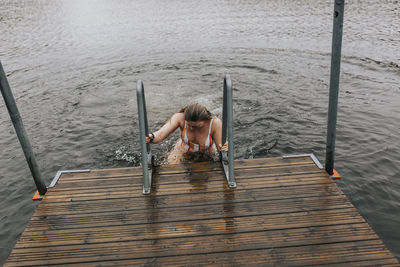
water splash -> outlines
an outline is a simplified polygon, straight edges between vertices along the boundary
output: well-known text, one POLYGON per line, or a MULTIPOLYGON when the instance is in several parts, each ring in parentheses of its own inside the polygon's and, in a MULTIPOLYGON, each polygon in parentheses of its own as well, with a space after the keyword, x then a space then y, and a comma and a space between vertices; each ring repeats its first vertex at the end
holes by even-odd
POLYGON ((124 146, 120 146, 114 153, 114 158, 118 161, 122 161, 131 163, 135 166, 139 165, 140 163, 140 156, 133 152, 129 151, 128 147, 124 146))

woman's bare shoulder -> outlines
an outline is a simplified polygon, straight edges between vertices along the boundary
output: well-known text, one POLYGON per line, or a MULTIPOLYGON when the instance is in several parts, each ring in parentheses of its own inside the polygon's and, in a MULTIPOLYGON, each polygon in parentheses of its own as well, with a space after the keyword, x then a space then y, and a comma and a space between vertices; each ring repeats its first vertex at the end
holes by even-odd
POLYGON ((215 129, 221 128, 222 127, 222 123, 221 119, 217 117, 213 117, 213 122, 212 127, 213 131, 215 129))
POLYGON ((178 124, 182 129, 184 126, 184 121, 185 121, 184 117, 184 113, 176 112, 178 113, 173 114, 170 120, 171 120, 171 123, 176 124, 178 124))
POLYGON ((219 117, 216 116, 212 117, 213 121, 213 122, 222 123, 222 121, 219 117))

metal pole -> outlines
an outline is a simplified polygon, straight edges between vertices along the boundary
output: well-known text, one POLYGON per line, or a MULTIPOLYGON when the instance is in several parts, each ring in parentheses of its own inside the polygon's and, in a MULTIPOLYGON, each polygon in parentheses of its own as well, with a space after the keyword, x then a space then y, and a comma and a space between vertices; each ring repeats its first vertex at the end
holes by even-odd
POLYGON ((339 85, 340 71, 341 55, 342 37, 343 27, 344 5, 345 0, 334 0, 334 10, 333 29, 332 46, 331 61, 330 84, 329 101, 327 134, 326 155, 325 168, 329 175, 333 175, 334 163, 335 142, 336 136, 337 110, 338 101, 339 85))
POLYGON ((148 158, 147 148, 148 144, 146 144, 146 124, 147 126, 146 119, 145 110, 144 91, 143 83, 140 79, 137 83, 137 103, 138 107, 139 127, 140 142, 141 150, 141 160, 143 176, 143 194, 150 194, 150 185, 151 183, 149 179, 148 158))
POLYGON ((226 140, 228 140, 228 146, 229 148, 228 153, 221 151, 221 160, 227 181, 229 187, 233 188, 236 187, 236 183, 234 175, 234 155, 233 132, 233 116, 232 93, 232 85, 231 80, 228 74, 224 79, 223 97, 223 101, 222 136, 222 144, 225 144, 226 140))
POLYGON ((47 191, 47 189, 44 183, 38 166, 27 135, 24 126, 14 98, 11 90, 8 83, 6 75, 0 61, 0 88, 7 108, 14 127, 29 167, 38 191, 40 195, 44 195, 47 191))
POLYGON ((226 140, 227 130, 227 94, 226 77, 224 79, 223 96, 223 105, 222 122, 222 145, 225 144, 226 140))
MULTIPOLYGON (((144 118, 145 126, 144 130, 145 132, 145 136, 149 136, 147 135, 149 134, 148 127, 147 113, 146 104, 145 95, 144 86, 142 82, 142 92, 143 104, 143 108, 144 118)), ((149 153, 150 149, 150 145, 151 144, 147 143, 146 144, 147 153, 149 153)))
POLYGON ((226 75, 225 81, 226 79, 227 95, 227 118, 228 124, 227 122, 228 140, 228 145, 229 149, 228 151, 229 171, 229 186, 232 187, 236 187, 236 184, 234 174, 234 146, 233 137, 234 139, 233 132, 233 96, 232 83, 229 75, 226 75))

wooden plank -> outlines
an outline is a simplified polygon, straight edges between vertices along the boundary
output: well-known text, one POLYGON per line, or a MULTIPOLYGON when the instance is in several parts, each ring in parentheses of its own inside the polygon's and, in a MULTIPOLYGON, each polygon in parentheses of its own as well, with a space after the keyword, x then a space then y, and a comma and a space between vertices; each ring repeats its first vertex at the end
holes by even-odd
MULTIPOLYGON (((152 194, 162 195, 192 193, 192 194, 201 193, 206 189, 211 192, 230 190, 246 190, 258 188, 279 187, 287 186, 321 184, 327 184, 331 183, 329 176, 322 176, 318 173, 306 175, 295 175, 285 176, 267 177, 264 179, 259 179, 260 177, 251 178, 249 177, 245 179, 236 181, 240 181, 236 189, 229 189, 226 184, 226 182, 222 176, 220 181, 209 181, 196 180, 188 183, 166 184, 155 184, 152 189, 152 194)), ((138 196, 142 196, 141 190, 141 186, 131 186, 133 187, 119 188, 123 190, 121 191, 115 188, 93 191, 95 192, 90 193, 79 190, 68 192, 58 192, 53 194, 51 189, 46 195, 45 201, 80 201, 89 197, 113 196, 113 192, 120 194, 127 194, 133 197, 138 196)))
MULTIPOLYGON (((190 264, 182 263, 183 260, 185 260, 185 256, 176 256, 178 257, 171 258, 167 257, 163 258, 147 258, 131 260, 116 260, 100 262, 99 261, 91 262, 85 262, 85 266, 90 267, 125 266, 264 266, 266 265, 271 266, 280 265, 274 264, 272 259, 268 262, 259 262, 255 263, 250 259, 247 263, 239 264, 236 259, 225 258, 220 258, 215 262, 210 263, 209 265, 205 265, 203 262, 196 265, 192 262, 190 264), (171 263, 172 259, 176 259, 176 262, 171 263), (225 263, 221 261, 226 260, 225 263)), ((373 259, 372 260, 370 256, 369 259, 362 261, 354 261, 343 263, 319 264, 325 266, 337 266, 339 267, 344 266, 386 266, 400 266, 397 260, 393 258, 389 258, 385 257, 382 259, 373 259)), ((305 264, 302 262, 292 262, 290 264, 285 262, 285 266, 316 266, 311 263, 305 264)), ((77 266, 82 264, 78 263, 76 264, 63 264, 63 266, 77 266)), ((268 253, 268 250, 262 250, 268 253)), ((232 254, 239 254, 236 252, 232 254)))
MULTIPOLYGON (((289 166, 267 167, 263 167, 252 169, 245 170, 243 169, 235 169, 235 177, 238 179, 244 179, 254 177, 265 177, 280 176, 295 175, 313 173, 318 173, 325 176, 326 172, 323 170, 318 169, 315 165, 307 164, 306 165, 301 165, 289 166)), ((178 173, 159 174, 155 174, 155 178, 163 177, 158 180, 160 184, 175 183, 179 183, 185 181, 192 181, 198 179, 205 179, 209 181, 213 178, 220 177, 224 177, 224 173, 221 167, 220 169, 212 172, 178 173)))
POLYGON ((167 208, 154 208, 150 207, 146 209, 121 209, 117 207, 112 211, 108 211, 104 213, 94 212, 89 211, 84 214, 53 215, 35 216, 32 217, 29 226, 38 226, 43 224, 56 227, 60 225, 78 224, 82 227, 95 224, 96 222, 111 223, 117 220, 135 221, 135 223, 149 223, 169 221, 188 220, 195 220, 205 218, 218 218, 228 216, 245 216, 304 211, 315 210, 322 210, 348 208, 352 207, 351 203, 341 195, 336 196, 305 198, 287 199, 271 201, 269 200, 252 202, 250 201, 235 203, 228 201, 226 203, 191 206, 175 206, 167 208), (157 220, 152 221, 152 218, 147 215, 150 213, 155 215, 157 220))
MULTIPOLYGON (((265 167, 282 166, 302 164, 315 164, 310 157, 285 158, 279 157, 274 157, 272 158, 263 158, 245 159, 235 160, 234 163, 235 168, 240 169, 252 169, 260 167, 265 167)), ((212 170, 220 167, 220 163, 211 164, 206 162, 200 162, 198 163, 182 164, 164 165, 162 166, 166 173, 174 171, 181 172, 189 171, 194 172, 204 170, 212 170)))
MULTIPOLYGON (((130 190, 132 191, 126 191, 116 192, 116 194, 111 194, 103 193, 95 194, 97 193, 82 195, 74 195, 62 197, 57 198, 56 196, 51 199, 55 203, 65 203, 89 201, 118 199, 135 198, 142 196, 134 191, 135 189, 130 190)), ((248 186, 239 190, 237 189, 234 191, 245 191, 261 189, 265 188, 271 190, 279 188, 284 188, 298 186, 309 186, 307 185, 323 186, 324 184, 328 184, 328 182, 324 183, 315 183, 315 181, 311 181, 305 182, 299 185, 292 183, 293 184, 286 183, 280 187, 276 187, 269 184, 261 184, 253 185, 252 187, 248 186)), ((165 197, 173 195, 186 195, 190 194, 194 195, 203 193, 197 191, 192 193, 188 190, 178 192, 157 192, 157 197, 165 197)), ((224 192, 217 188, 212 188, 208 190, 211 193, 219 193, 224 192)), ((145 197, 150 201, 147 202, 154 202, 157 198, 150 196, 145 197)))
MULTIPOLYGON (((303 165, 306 164, 310 164, 315 166, 314 162, 308 157, 290 158, 284 159, 278 156, 277 158, 236 160, 234 163, 237 170, 244 169, 249 169, 271 167, 303 165)), ((129 167, 127 168, 103 169, 96 169, 86 173, 66 173, 62 174, 63 180, 93 178, 119 177, 135 175, 141 175, 141 167, 129 167)), ((195 172, 206 172, 219 170, 221 167, 219 162, 212 163, 208 162, 198 162, 198 163, 166 165, 161 165, 155 169, 155 173, 162 174, 169 174, 195 172)))
POLYGON ((21 237, 39 241, 43 239, 48 240, 56 240, 74 238, 73 237, 87 239, 88 237, 103 236, 109 236, 114 234, 127 235, 133 236, 137 239, 153 239, 203 235, 235 233, 253 231, 268 231, 272 230, 335 225, 366 223, 361 217, 354 214, 354 210, 347 211, 333 212, 329 214, 321 212, 301 213, 285 215, 286 214, 277 214, 271 215, 242 217, 236 218, 228 217, 216 219, 205 219, 197 221, 166 222, 154 224, 136 224, 133 222, 129 222, 111 225, 110 224, 96 225, 84 228, 76 227, 67 229, 54 227, 43 229, 39 229, 27 228, 21 237), (318 217, 312 218, 313 214, 318 217))
MULTIPOLYGON (((83 176, 85 177, 75 176, 74 178, 64 179, 60 180, 55 190, 67 190, 76 187, 89 187, 98 186, 100 187, 116 183, 121 184, 141 184, 142 171, 141 173, 127 174, 119 176, 116 174, 105 176, 83 176)), ((244 170, 242 169, 235 170, 235 174, 238 179, 255 176, 266 176, 295 174, 318 173, 325 174, 325 171, 318 169, 314 164, 304 164, 300 165, 271 167, 262 167, 255 169, 244 170)), ((194 179, 220 179, 220 177, 224 177, 224 173, 221 167, 212 171, 202 172, 195 172, 165 173, 161 174, 155 171, 154 177, 158 183, 164 184, 173 182, 174 183, 193 180, 194 179)))
MULTIPOLYGON (((96 169, 89 172, 75 173, 74 172, 68 173, 62 173, 59 183, 70 181, 74 181, 82 179, 101 179, 117 177, 141 177, 141 167, 128 167, 126 168, 104 169, 96 169)), ((238 170, 245 169, 268 168, 302 165, 308 164, 316 167, 312 160, 308 157, 298 158, 292 158, 284 159, 279 157, 277 158, 263 159, 235 160, 235 169, 238 170)), ((200 162, 199 163, 168 165, 162 165, 154 170, 156 174, 164 175, 173 174, 209 172, 210 171, 217 171, 221 169, 220 162, 213 163, 207 162, 200 162)))
MULTIPOLYGON (((232 251, 231 245, 235 243, 233 239, 231 242, 225 243, 227 248, 222 252, 216 252, 200 254, 178 255, 169 255, 169 247, 163 247, 158 250, 151 250, 153 256, 148 258, 152 260, 152 265, 169 266, 217 266, 221 264, 227 264, 232 266, 269 264, 280 265, 293 265, 347 263, 353 260, 368 259, 372 260, 381 259, 386 259, 391 257, 390 253, 379 240, 373 240, 350 242, 334 243, 330 244, 271 248, 237 251, 232 251)), ((68 248, 64 250, 58 251, 58 247, 54 247, 47 254, 31 252, 27 249, 20 253, 11 254, 9 261, 18 263, 22 258, 27 261, 32 265, 78 263, 123 259, 132 259, 139 258, 139 262, 143 262, 141 258, 140 250, 130 246, 125 246, 111 247, 106 243, 100 247, 90 248, 86 245, 84 250, 80 245, 75 249, 68 248)), ((150 246, 157 246, 157 242, 153 242, 150 246)), ((194 248, 203 246, 197 243, 194 248)), ((221 245, 216 242, 215 245, 221 245)))
POLYGON ((187 235, 172 236, 154 235, 149 236, 143 235, 136 235, 136 232, 132 232, 129 227, 105 227, 94 229, 93 228, 87 231, 80 229, 76 231, 53 231, 53 230, 37 232, 27 232, 22 235, 19 242, 14 248, 32 248, 37 247, 42 248, 47 247, 71 245, 81 245, 111 242, 117 242, 136 241, 169 239, 186 238, 186 242, 191 242, 195 237, 204 238, 211 238, 215 235, 219 238, 227 237, 229 233, 240 236, 252 235, 259 236, 263 236, 268 235, 268 239, 263 240, 270 245, 277 246, 277 241, 272 242, 271 238, 278 236, 284 241, 293 240, 290 242, 303 242, 305 244, 312 244, 314 239, 318 239, 318 242, 328 243, 361 240, 378 239, 376 235, 366 223, 356 223, 352 224, 342 224, 319 226, 304 228, 276 229, 266 229, 262 228, 254 229, 247 229, 244 227, 233 228, 231 232, 211 232, 206 235, 193 232, 187 235))
MULTIPOLYGON (((68 192, 77 190, 81 193, 85 190, 99 191, 114 188, 133 186, 139 186, 143 185, 141 179, 123 178, 108 178, 104 180, 67 183, 62 183, 56 188, 51 189, 52 192, 68 192)), ((172 179, 168 177, 153 176, 153 186, 169 184, 194 183, 208 183, 212 181, 224 181, 224 172, 204 173, 202 175, 182 176, 176 176, 172 179)), ((299 172, 273 173, 259 173, 259 172, 244 174, 237 174, 236 179, 238 181, 255 178, 278 178, 282 176, 288 177, 286 176, 295 177, 301 175, 303 176, 319 174, 323 177, 329 177, 320 171, 303 171, 299 170, 299 172)))
MULTIPOLYGON (((63 255, 65 251, 74 251, 75 256, 80 256, 82 253, 81 249, 84 248, 86 255, 91 255, 103 250, 108 247, 112 247, 116 250, 123 253, 123 250, 129 251, 135 255, 130 257, 132 258, 174 256, 178 255, 195 254, 214 253, 218 252, 248 250, 270 248, 277 248, 293 246, 314 245, 323 245, 335 243, 372 240, 371 235, 378 239, 370 228, 363 226, 355 230, 345 226, 327 227, 320 227, 278 230, 274 231, 237 233, 220 235, 206 235, 191 237, 183 237, 159 239, 130 241, 121 237, 124 241, 105 242, 105 239, 95 243, 88 239, 86 243, 59 246, 60 243, 53 243, 53 245, 41 243, 42 246, 33 247, 29 246, 15 248, 15 254, 24 257, 28 256, 41 258, 43 253, 47 253, 55 258, 60 255, 63 255), (48 248, 43 249, 44 246, 48 248)), ((105 251, 103 255, 109 253, 105 251)))
POLYGON ((235 160, 234 162, 238 167, 245 166, 253 168, 254 167, 259 166, 263 166, 267 165, 270 166, 274 166, 282 164, 296 164, 298 163, 303 164, 307 162, 310 163, 314 163, 310 157, 306 156, 305 157, 285 158, 281 157, 259 158, 243 159, 235 160))
MULTIPOLYGON (((350 265, 353 267, 373 266, 387 266, 385 267, 392 266, 400 266, 399 262, 393 257, 389 257, 391 258, 378 259, 372 260, 368 259, 370 260, 353 261, 353 260, 347 264, 350 265)), ((332 264, 327 264, 323 266, 335 267, 339 267, 343 266, 343 263, 330 263, 332 264)))
MULTIPOLYGON (((311 226, 349 223, 355 223, 364 222, 364 219, 359 216, 355 208, 339 208, 341 209, 317 210, 312 210, 304 212, 282 213, 273 213, 254 216, 232 217, 217 215, 213 217, 195 221, 191 220, 185 221, 179 218, 170 218, 172 216, 160 217, 159 213, 148 211, 145 219, 136 220, 129 213, 111 215, 107 214, 101 215, 96 213, 97 217, 90 217, 94 222, 89 222, 83 218, 78 221, 63 221, 62 225, 59 221, 51 221, 47 220, 39 221, 31 221, 26 228, 27 231, 40 231, 53 230, 74 229, 89 228, 111 226, 136 225, 142 225, 143 228, 150 227, 166 227, 163 223, 168 223, 171 228, 176 230, 174 224, 178 224, 183 229, 193 228, 196 229, 199 225, 203 225, 203 229, 209 229, 211 224, 221 224, 225 230, 225 223, 221 223, 221 219, 224 222, 229 219, 233 224, 240 224, 249 225, 249 227, 255 227, 255 224, 260 223, 267 225, 276 224, 274 227, 285 227, 289 228, 311 226)), ((221 225, 212 225, 218 230, 221 225)))
POLYGON ((230 202, 235 203, 252 200, 254 201, 263 200, 268 200, 272 201, 282 199, 314 197, 325 197, 331 195, 337 195, 342 194, 341 190, 333 184, 323 185, 312 185, 270 188, 262 188, 258 189, 211 192, 205 192, 197 194, 185 194, 160 196, 156 195, 146 196, 130 197, 126 195, 114 194, 122 198, 108 199, 97 199, 89 201, 65 202, 57 202, 45 201, 40 204, 33 216, 40 216, 50 214, 54 215, 61 214, 72 214, 92 212, 113 210, 116 207, 127 210, 131 208, 137 209, 158 208, 177 206, 185 206, 204 205, 225 203, 229 200, 230 202))

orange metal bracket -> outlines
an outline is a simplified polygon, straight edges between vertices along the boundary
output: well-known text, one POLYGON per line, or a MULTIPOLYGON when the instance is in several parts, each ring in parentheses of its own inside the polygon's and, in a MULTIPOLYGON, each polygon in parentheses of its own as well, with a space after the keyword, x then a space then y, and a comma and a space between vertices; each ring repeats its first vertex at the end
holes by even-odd
POLYGON ((329 176, 333 179, 341 179, 341 175, 334 169, 333 170, 333 174, 329 176))
POLYGON ((32 199, 32 201, 39 201, 43 199, 44 195, 40 195, 38 191, 37 190, 32 199))

